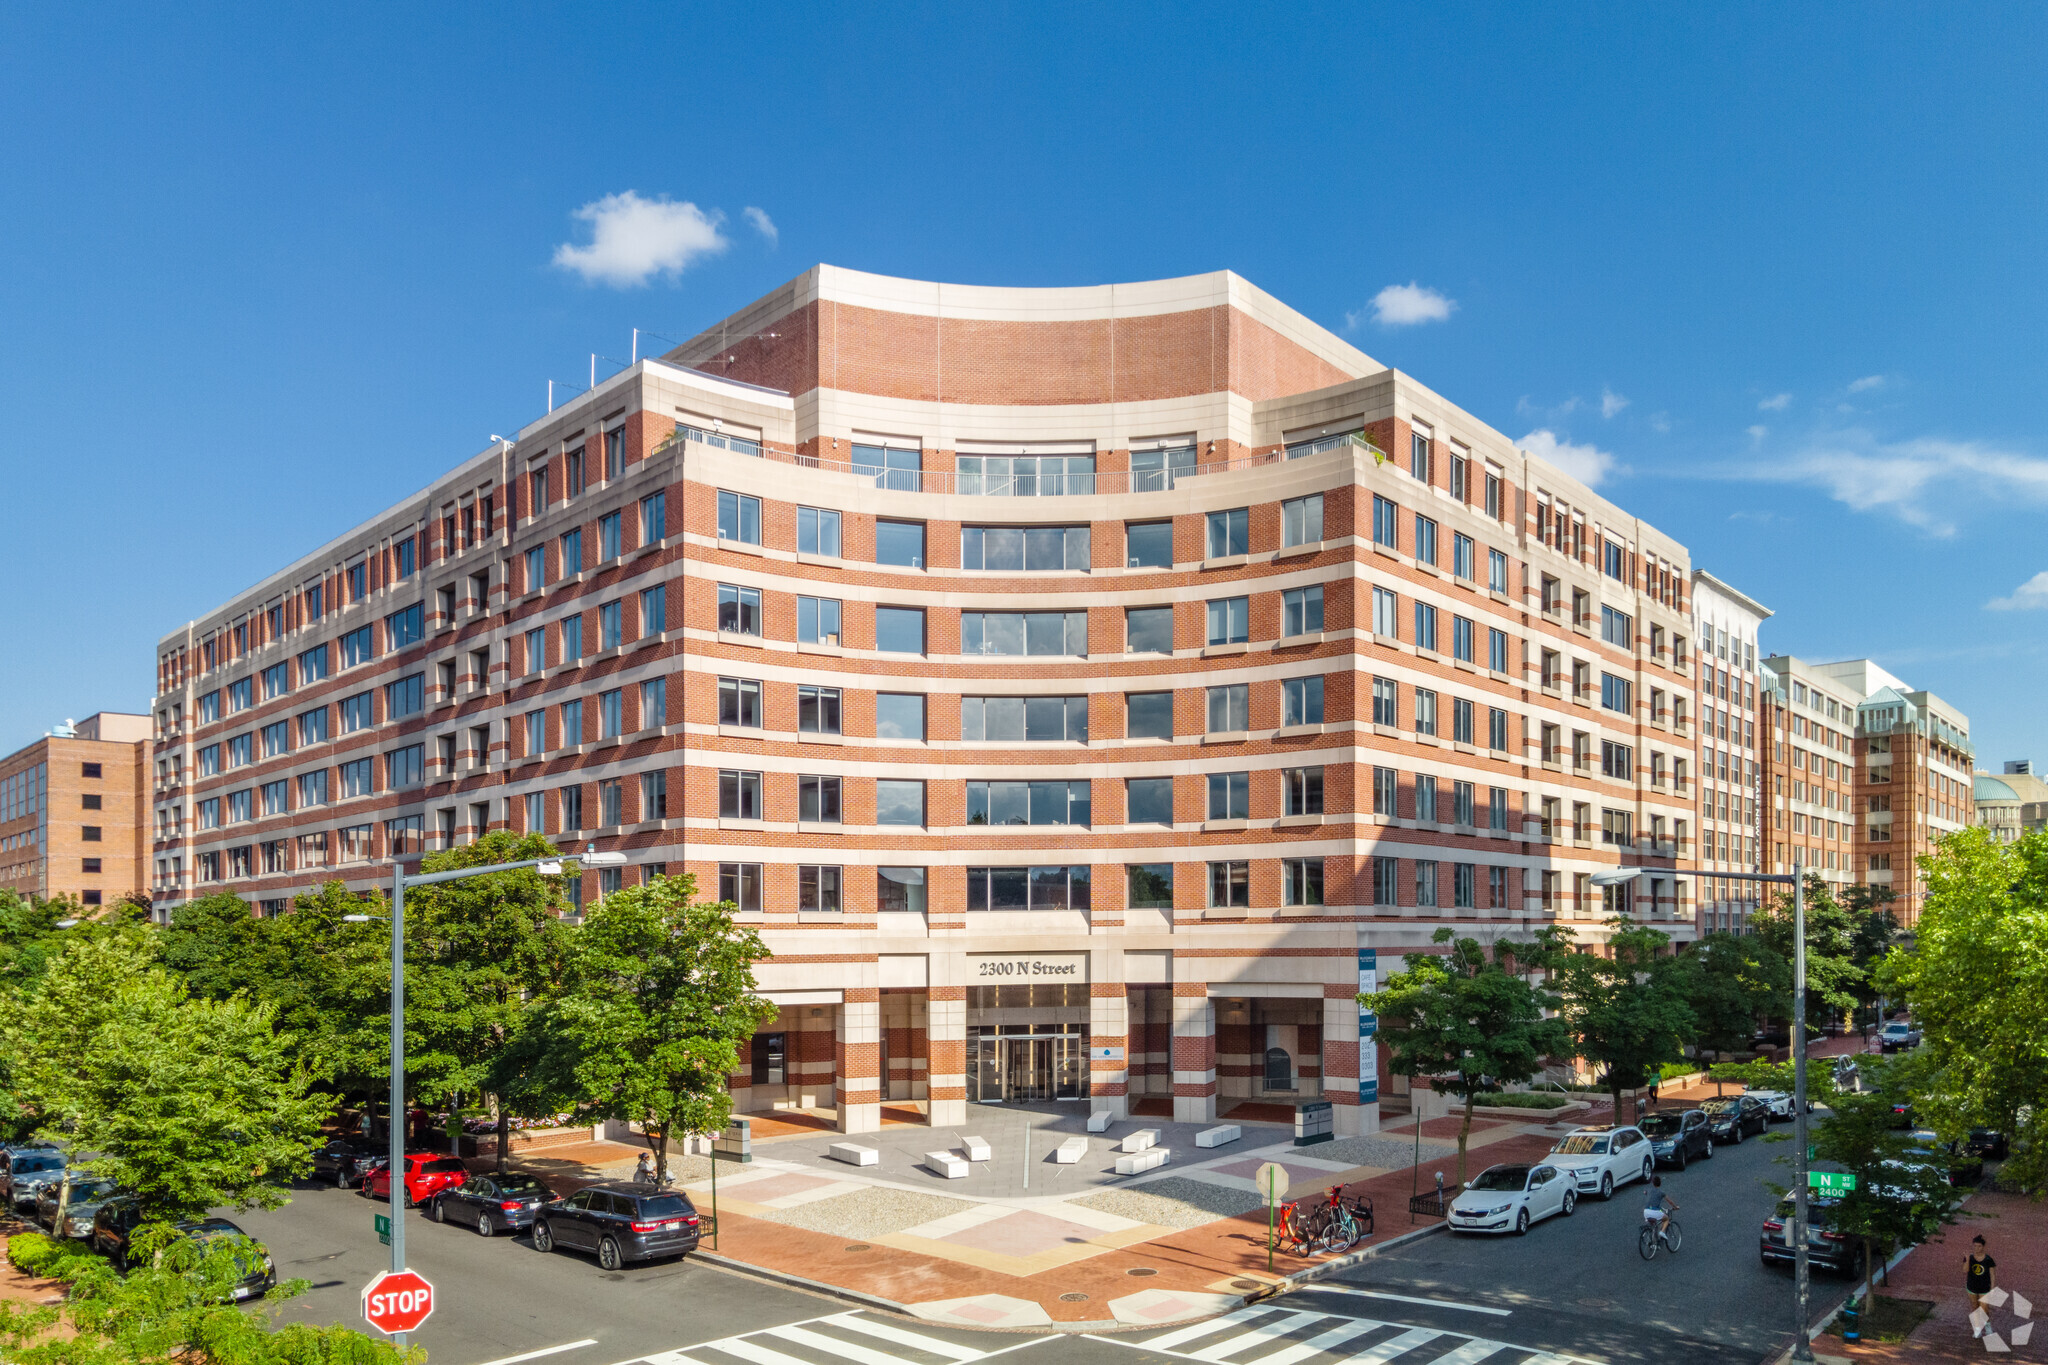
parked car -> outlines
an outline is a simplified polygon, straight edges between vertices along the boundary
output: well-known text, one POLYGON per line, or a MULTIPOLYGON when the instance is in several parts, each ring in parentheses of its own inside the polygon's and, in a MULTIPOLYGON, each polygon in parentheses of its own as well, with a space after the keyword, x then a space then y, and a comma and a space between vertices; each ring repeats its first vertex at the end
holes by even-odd
POLYGON ((1445 1225, 1453 1232, 1526 1233, 1532 1223, 1554 1214, 1572 1215, 1578 1198, 1574 1180, 1553 1164, 1514 1163, 1493 1165, 1477 1175, 1451 1202, 1445 1225))
POLYGON ((600 1265, 610 1272, 631 1261, 686 1254, 697 1247, 700 1233, 699 1216, 686 1194, 653 1185, 629 1182, 609 1182, 587 1187, 564 1199, 544 1204, 533 1225, 533 1246, 543 1253, 558 1248, 595 1251, 600 1265))
POLYGON ((4 1170, 0 1170, 0 1195, 8 1209, 25 1212, 33 1208, 36 1187, 48 1179, 60 1177, 68 1165, 68 1158, 64 1152, 47 1149, 32 1149, 17 1152, 10 1156, 4 1170))
POLYGON ((1767 1106, 1754 1096, 1746 1095, 1717 1097, 1704 1102, 1701 1107, 1707 1117, 1710 1137, 1716 1142, 1727 1145, 1740 1144, 1748 1132, 1763 1133, 1768 1128, 1769 1114, 1767 1106))
POLYGON ((1963 1144, 1964 1151, 1983 1160, 2005 1160, 2009 1154, 2009 1140, 2006 1134, 1998 1130, 1979 1127, 1971 1129, 1963 1144))
POLYGON ((1655 1158, 1643 1133, 1633 1125, 1597 1125, 1578 1128, 1554 1145, 1549 1160, 1574 1180, 1580 1193, 1597 1192, 1603 1199, 1611 1197, 1615 1189, 1637 1179, 1648 1181, 1654 1172, 1655 1158))
POLYGON ((340 1137, 327 1140, 314 1148, 312 1155, 312 1174, 314 1178, 330 1180, 337 1188, 347 1188, 358 1184, 369 1171, 388 1162, 388 1146, 363 1137, 340 1137))
POLYGON ((104 1200, 96 1211, 87 1239, 90 1249, 106 1258, 118 1269, 125 1270, 128 1262, 130 1239, 141 1218, 139 1201, 131 1194, 116 1194, 104 1200))
POLYGON ((429 1217, 438 1222, 451 1222, 472 1225, 480 1235, 489 1237, 501 1230, 516 1230, 531 1227, 540 1208, 554 1197, 538 1180, 522 1175, 473 1175, 463 1182, 436 1195, 429 1206, 429 1217))
POLYGON ((113 1181, 100 1177, 73 1176, 66 1195, 64 1181, 52 1181, 42 1186, 37 1195, 34 1217, 35 1224, 49 1229, 53 1235, 83 1238, 90 1230, 92 1217, 99 1204, 116 1192, 113 1181), (65 1227, 59 1229, 55 1224, 60 1199, 64 1201, 65 1227))
POLYGON ((1946 1142, 1931 1130, 1919 1129, 1910 1134, 1911 1152, 1906 1159, 1906 1164, 1932 1166, 1940 1170, 1949 1185, 1956 1186, 1979 1183, 1983 1176, 1983 1159, 1965 1150, 1964 1144, 1946 1142))
POLYGON ((175 1226, 203 1245, 226 1238, 243 1238, 250 1242, 238 1264, 246 1273, 234 1288, 233 1296, 237 1301, 264 1295, 276 1284, 274 1261, 260 1242, 248 1238, 248 1234, 232 1221, 217 1216, 181 1222, 175 1226))
POLYGON ((1713 1140, 1707 1114, 1702 1109, 1690 1109, 1680 1112, 1669 1111, 1648 1115, 1637 1126, 1649 1141, 1656 1161, 1683 1170, 1691 1158, 1707 1159, 1713 1157, 1713 1140))
POLYGON ((1896 1129, 1909 1129, 1915 1125, 1911 1102, 1902 1100, 1893 1102, 1891 1128, 1896 1129))
POLYGON ((1879 1034, 1880 1047, 1883 1052, 1909 1050, 1920 1045, 1923 1035, 1921 1029, 1908 1021, 1896 1020, 1886 1024, 1879 1034))
MULTIPOLYGON (((1808 1201, 1807 1241, 1809 1265, 1849 1276, 1860 1275, 1862 1252, 1860 1238, 1831 1229, 1832 1213, 1840 1199, 1810 1193, 1808 1201)), ((1760 1238, 1760 1257, 1765 1266, 1794 1263, 1797 1258, 1791 1232, 1794 1208, 1794 1197, 1788 1192, 1763 1223, 1760 1238)))
MULTIPOLYGON (((468 1170, 460 1158, 432 1153, 409 1153, 404 1156, 405 1169, 402 1174, 405 1208, 424 1204, 443 1191, 461 1184, 467 1178, 468 1170)), ((391 1199, 391 1174, 387 1163, 374 1168, 361 1182, 360 1191, 370 1198, 391 1199)))
MULTIPOLYGON (((1793 1095, 1787 1092, 1765 1089, 1746 1089, 1744 1093, 1762 1102, 1767 1108, 1769 1120, 1773 1122, 1790 1121, 1795 1117, 1795 1104, 1793 1095)), ((1806 1106, 1808 1114, 1814 1110, 1810 1097, 1806 1106)))

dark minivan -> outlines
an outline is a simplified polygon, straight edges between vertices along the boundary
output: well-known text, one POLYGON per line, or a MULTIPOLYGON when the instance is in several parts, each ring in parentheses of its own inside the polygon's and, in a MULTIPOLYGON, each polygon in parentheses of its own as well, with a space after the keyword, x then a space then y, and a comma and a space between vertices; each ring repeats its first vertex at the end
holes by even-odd
POLYGON ((602 1268, 615 1271, 628 1262, 686 1254, 698 1247, 700 1231, 699 1216, 686 1195, 650 1184, 610 1181, 582 1189, 564 1199, 545 1204, 532 1226, 535 1249, 546 1253, 560 1248, 594 1251, 602 1268))

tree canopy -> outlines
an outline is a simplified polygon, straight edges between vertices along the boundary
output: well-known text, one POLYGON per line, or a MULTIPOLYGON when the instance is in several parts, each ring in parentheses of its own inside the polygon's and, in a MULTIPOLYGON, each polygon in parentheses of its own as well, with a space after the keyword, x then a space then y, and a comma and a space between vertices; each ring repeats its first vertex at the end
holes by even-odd
POLYGON ((1665 1063, 1681 1059, 1698 1023, 1685 988, 1688 968, 1680 959, 1660 953, 1671 936, 1620 915, 1611 918, 1607 953, 1578 951, 1570 928, 1556 925, 1540 932, 1537 960, 1546 967, 1576 1054, 1596 1068, 1612 1097, 1617 1118, 1621 1115, 1621 1091, 1644 1087, 1665 1063))

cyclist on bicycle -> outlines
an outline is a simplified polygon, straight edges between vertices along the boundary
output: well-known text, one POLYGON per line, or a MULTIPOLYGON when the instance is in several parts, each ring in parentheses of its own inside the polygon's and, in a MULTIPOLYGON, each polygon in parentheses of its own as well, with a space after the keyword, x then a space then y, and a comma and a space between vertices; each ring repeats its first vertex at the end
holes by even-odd
POLYGON ((1661 1234, 1670 1213, 1675 1213, 1680 1206, 1661 1189, 1661 1177, 1653 1175, 1643 1216, 1645 1223, 1654 1227, 1661 1234))

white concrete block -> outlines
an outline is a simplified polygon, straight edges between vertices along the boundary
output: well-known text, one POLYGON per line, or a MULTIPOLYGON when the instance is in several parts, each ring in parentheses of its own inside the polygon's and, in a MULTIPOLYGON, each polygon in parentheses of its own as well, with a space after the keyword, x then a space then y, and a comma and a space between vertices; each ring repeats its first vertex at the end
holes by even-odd
POLYGON ((1165 1164, 1170 1158, 1170 1148, 1149 1147, 1144 1150, 1117 1157, 1115 1172, 1120 1175, 1131 1175, 1147 1172, 1165 1164))
POLYGON ((833 1143, 828 1149, 828 1156, 855 1166, 865 1166, 878 1165, 879 1154, 877 1149, 849 1142, 833 1143))
POLYGON ((1113 1121, 1114 1113, 1110 1110, 1104 1109, 1092 1112, 1087 1124, 1087 1130, 1091 1133, 1104 1133, 1113 1121))
POLYGON ((962 1138, 962 1148, 969 1162, 988 1162, 992 1160, 991 1146, 984 1138, 971 1136, 962 1138))
POLYGON ((1158 1140, 1159 1135, 1158 1130, 1142 1129, 1127 1135, 1120 1145, 1120 1150, 1126 1153, 1139 1153, 1151 1148, 1158 1140))
POLYGON ((1065 1139, 1054 1152, 1053 1156, 1056 1164, 1077 1164, 1088 1152, 1088 1142, 1084 1136, 1076 1135, 1065 1139))
POLYGON ((1202 1131, 1196 1135, 1196 1144, 1198 1148, 1213 1148, 1238 1140, 1242 1137, 1240 1125, 1221 1125, 1202 1131))
POLYGON ((929 1152, 923 1155, 925 1163, 930 1169, 948 1179, 967 1178, 971 1169, 967 1161, 950 1152, 929 1152))

